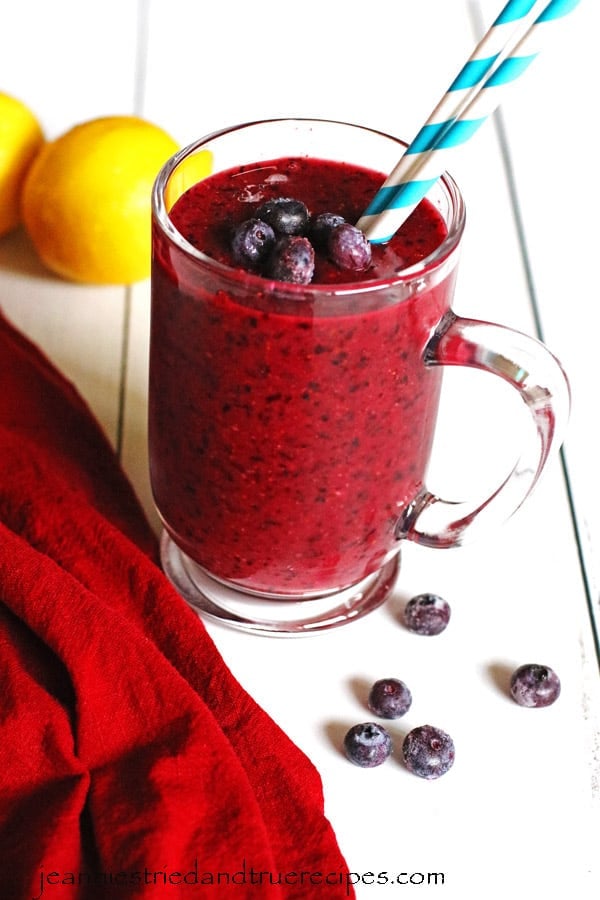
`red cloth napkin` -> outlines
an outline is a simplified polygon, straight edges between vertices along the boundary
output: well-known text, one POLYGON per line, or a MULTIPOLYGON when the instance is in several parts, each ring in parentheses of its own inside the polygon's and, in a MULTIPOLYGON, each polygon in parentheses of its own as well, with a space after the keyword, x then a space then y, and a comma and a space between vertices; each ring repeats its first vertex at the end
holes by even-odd
POLYGON ((198 618, 179 597, 158 568, 155 539, 110 446, 82 399, 39 351, 0 316, 0 897, 10 900, 95 900, 115 897, 184 898, 334 898, 352 896, 345 863, 324 813, 321 780, 310 762, 235 681, 198 618))

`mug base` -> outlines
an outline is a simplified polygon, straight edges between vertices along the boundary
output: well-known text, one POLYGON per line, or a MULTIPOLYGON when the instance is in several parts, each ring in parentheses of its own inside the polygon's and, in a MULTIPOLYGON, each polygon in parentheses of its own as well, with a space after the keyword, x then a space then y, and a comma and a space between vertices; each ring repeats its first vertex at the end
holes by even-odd
POLYGON ((200 614, 220 623, 245 631, 265 635, 298 636, 311 634, 341 626, 356 620, 377 608, 387 599, 393 589, 400 567, 400 553, 396 554, 379 570, 351 587, 322 596, 307 599, 279 598, 266 598, 250 594, 216 580, 182 551, 167 533, 163 531, 160 544, 161 560, 165 574, 186 602, 200 614))

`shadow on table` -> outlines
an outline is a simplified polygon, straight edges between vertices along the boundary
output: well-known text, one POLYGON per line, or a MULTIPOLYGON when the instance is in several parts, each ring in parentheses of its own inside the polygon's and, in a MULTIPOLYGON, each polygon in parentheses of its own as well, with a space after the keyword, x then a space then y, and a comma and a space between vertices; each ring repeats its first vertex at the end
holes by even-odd
POLYGON ((49 271, 40 260, 25 230, 21 227, 0 238, 0 269, 32 277, 58 280, 58 277, 49 271))

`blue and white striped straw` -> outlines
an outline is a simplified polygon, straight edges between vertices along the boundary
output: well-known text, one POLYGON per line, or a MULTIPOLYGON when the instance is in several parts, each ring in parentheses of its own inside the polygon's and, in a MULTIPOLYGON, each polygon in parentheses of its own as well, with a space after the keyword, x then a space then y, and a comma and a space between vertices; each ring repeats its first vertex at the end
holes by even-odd
POLYGON ((524 20, 538 0, 509 0, 502 11, 463 67, 424 125, 420 130, 357 223, 372 243, 385 243, 391 238, 447 168, 448 157, 456 148, 467 141, 499 105, 506 86, 519 78, 539 53, 547 37, 546 29, 554 27, 551 23, 572 11, 581 0, 550 0, 523 34, 524 20))
POLYGON ((407 151, 390 174, 383 187, 395 187, 408 180, 409 169, 419 166, 422 157, 423 147, 431 148, 434 144, 459 116, 491 70, 510 45, 525 28, 524 21, 539 0, 508 0, 505 6, 478 44, 420 130, 407 151))

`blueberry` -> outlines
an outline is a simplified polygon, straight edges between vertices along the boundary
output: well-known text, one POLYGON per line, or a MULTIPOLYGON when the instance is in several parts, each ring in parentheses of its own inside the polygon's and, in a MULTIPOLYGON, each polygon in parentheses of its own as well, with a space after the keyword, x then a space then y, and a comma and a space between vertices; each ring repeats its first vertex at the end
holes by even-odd
POLYGON ((258 218, 252 218, 242 222, 234 231, 231 244, 234 258, 237 263, 245 267, 257 268, 267 257, 275 244, 275 233, 269 224, 258 218))
POLYGON ((527 707, 546 707, 555 702, 561 693, 561 683, 555 672, 547 666, 536 664, 523 664, 512 673, 510 684, 510 694, 517 704, 527 707))
POLYGON ((412 702, 411 692, 403 682, 395 678, 385 678, 374 682, 368 697, 368 707, 374 714, 383 718, 392 719, 400 717, 406 713, 410 707, 412 702))
POLYGON ((313 245, 316 249, 327 250, 328 241, 331 231, 336 227, 345 223, 345 219, 340 215, 328 212, 325 212, 312 219, 310 225, 309 236, 313 245))
POLYGON ((365 271, 371 263, 372 256, 370 243, 362 231, 349 223, 342 223, 330 231, 327 246, 328 254, 332 262, 340 268, 355 271, 365 271))
POLYGON ((423 593, 412 598, 407 604, 404 611, 404 621, 409 630, 422 635, 436 635, 442 632, 448 624, 451 612, 450 607, 446 600, 439 596, 431 593, 423 593))
POLYGON ((412 773, 429 780, 435 779, 446 773, 454 763, 455 755, 455 748, 452 738, 446 733, 440 729, 429 725, 424 725, 413 729, 406 736, 404 740, 402 750, 406 766, 412 773))
POLYGON ((389 733, 381 726, 375 723, 368 722, 355 725, 346 734, 344 740, 344 746, 346 754, 349 760, 360 767, 373 767, 383 764, 392 752, 392 742, 389 733))
POLYGON ((310 217, 307 207, 303 202, 290 198, 277 198, 265 202, 256 210, 255 215, 269 224, 278 235, 302 235, 306 233, 310 217))
POLYGON ((314 250, 307 238, 300 236, 290 236, 279 239, 267 263, 265 274, 276 280, 300 284, 308 284, 313 277, 315 260, 314 250))

